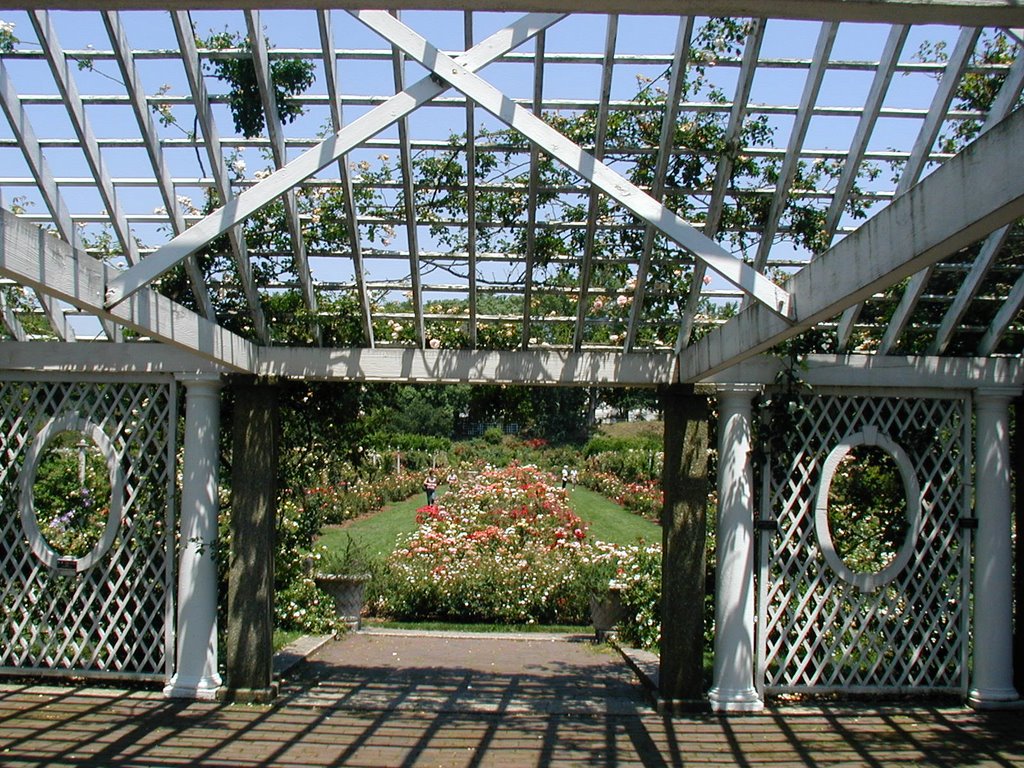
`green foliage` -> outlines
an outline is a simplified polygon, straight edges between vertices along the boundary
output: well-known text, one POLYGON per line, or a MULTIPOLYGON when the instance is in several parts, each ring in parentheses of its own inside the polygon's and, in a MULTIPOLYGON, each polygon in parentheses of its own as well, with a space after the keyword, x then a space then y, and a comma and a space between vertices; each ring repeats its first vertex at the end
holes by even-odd
POLYGON ((0 20, 0 53, 9 53, 14 51, 16 46, 20 41, 14 34, 15 23, 0 20))
POLYGON ((909 526, 906 509, 906 494, 898 467, 888 453, 878 448, 861 446, 848 454, 838 467, 829 490, 828 519, 833 541, 840 559, 856 572, 876 573, 888 565, 903 545, 909 526))
POLYGON ((92 550, 101 537, 108 518, 111 489, 108 470, 105 457, 95 444, 86 440, 79 433, 61 432, 50 442, 38 466, 33 486, 34 507, 41 533, 52 548, 61 556, 82 557, 92 550))
MULTIPOLYGON (((261 134, 265 125, 265 117, 254 65, 251 56, 246 55, 238 58, 219 58, 204 60, 204 68, 229 86, 228 100, 236 130, 247 138, 254 138, 261 134)), ((299 59, 273 59, 270 63, 270 76, 279 115, 283 123, 290 123, 305 112, 303 107, 291 99, 306 91, 315 80, 315 69, 312 63, 299 59)), ((244 53, 251 53, 251 40, 226 29, 222 32, 211 33, 208 38, 200 41, 203 47, 215 50, 238 49, 244 53)))

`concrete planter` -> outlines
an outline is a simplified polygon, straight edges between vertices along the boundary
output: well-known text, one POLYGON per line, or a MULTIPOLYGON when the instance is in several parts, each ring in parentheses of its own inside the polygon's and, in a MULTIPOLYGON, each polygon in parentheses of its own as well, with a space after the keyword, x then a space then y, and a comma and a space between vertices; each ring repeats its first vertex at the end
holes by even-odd
POLYGON ((595 630, 596 640, 601 641, 609 639, 614 639, 617 635, 616 625, 623 616, 624 611, 619 590, 614 588, 610 588, 601 595, 590 595, 589 599, 591 620, 595 630))
POLYGON ((365 587, 371 578, 370 574, 320 574, 314 577, 316 585, 332 597, 335 607, 336 615, 344 621, 350 628, 361 629, 361 614, 364 602, 365 587))

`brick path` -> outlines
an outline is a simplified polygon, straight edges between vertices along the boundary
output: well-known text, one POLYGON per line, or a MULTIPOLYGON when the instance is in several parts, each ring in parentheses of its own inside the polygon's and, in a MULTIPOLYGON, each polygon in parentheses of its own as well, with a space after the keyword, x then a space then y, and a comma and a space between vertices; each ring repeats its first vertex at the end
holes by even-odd
POLYGON ((278 703, 266 706, 167 701, 156 692, 0 684, 0 766, 346 766, 698 765, 855 765, 1024 766, 1024 719, 1020 712, 978 713, 956 706, 788 706, 754 716, 721 717, 705 714, 668 718, 654 713, 618 655, 566 640, 387 636, 361 633, 324 646, 287 678, 278 703))

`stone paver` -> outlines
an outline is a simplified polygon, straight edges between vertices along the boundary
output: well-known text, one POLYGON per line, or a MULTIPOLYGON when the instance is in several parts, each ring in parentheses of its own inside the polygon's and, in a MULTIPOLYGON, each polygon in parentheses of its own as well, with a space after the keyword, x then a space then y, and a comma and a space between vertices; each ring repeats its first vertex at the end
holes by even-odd
POLYGON ((861 765, 1024 766, 1024 731, 1020 712, 977 713, 959 706, 861 705, 786 706, 753 716, 719 717, 708 713, 673 717, 657 715, 645 701, 643 692, 617 654, 575 640, 388 636, 362 633, 323 646, 289 673, 277 703, 268 706, 169 701, 154 691, 0 684, 0 766, 375 766, 468 766, 861 765))

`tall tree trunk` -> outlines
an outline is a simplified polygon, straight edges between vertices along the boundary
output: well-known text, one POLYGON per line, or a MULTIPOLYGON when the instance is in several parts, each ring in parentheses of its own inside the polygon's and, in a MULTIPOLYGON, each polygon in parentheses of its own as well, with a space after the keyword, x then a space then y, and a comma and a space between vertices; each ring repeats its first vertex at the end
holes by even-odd
POLYGON ((228 594, 228 627, 226 648, 227 698, 265 701, 275 695, 272 678, 273 632, 274 560, 279 423, 277 387, 264 381, 242 376, 233 380, 236 402, 233 427, 231 528, 232 536, 228 594))
POLYGON ((662 513, 663 551, 661 612, 662 628, 659 683, 661 696, 667 703, 700 702, 704 694, 703 667, 703 638, 704 630, 706 519, 709 492, 708 473, 708 399, 694 392, 692 385, 673 385, 662 389, 660 394, 664 411, 664 462, 663 475, 664 505, 662 513))

